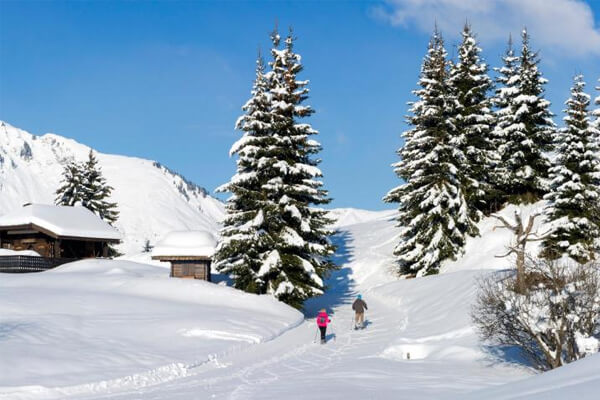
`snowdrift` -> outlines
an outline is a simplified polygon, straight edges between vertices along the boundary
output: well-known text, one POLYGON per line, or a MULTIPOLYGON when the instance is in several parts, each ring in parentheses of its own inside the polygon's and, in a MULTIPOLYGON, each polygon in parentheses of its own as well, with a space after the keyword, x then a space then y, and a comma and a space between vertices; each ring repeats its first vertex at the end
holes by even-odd
POLYGON ((247 294, 228 287, 201 281, 169 278, 164 268, 124 261, 91 260, 67 264, 50 271, 34 274, 1 274, 0 286, 0 397, 13 398, 23 390, 15 387, 36 386, 35 392, 42 393, 46 390, 40 387, 71 386, 90 382, 88 389, 110 380, 145 379, 147 384, 175 375, 185 375, 188 369, 233 349, 267 341, 300 323, 304 318, 299 312, 268 297, 247 294))

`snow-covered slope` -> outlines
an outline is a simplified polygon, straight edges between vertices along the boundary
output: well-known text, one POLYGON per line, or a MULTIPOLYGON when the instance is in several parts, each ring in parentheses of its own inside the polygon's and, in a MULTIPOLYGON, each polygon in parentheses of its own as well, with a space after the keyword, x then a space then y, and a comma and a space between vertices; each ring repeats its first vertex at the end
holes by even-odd
POLYGON ((0 281, 0 398, 11 399, 35 395, 63 398, 63 391, 52 387, 68 387, 67 393, 89 392, 108 386, 147 385, 184 376, 206 362, 217 362, 215 357, 229 351, 269 340, 303 321, 301 313, 267 296, 250 295, 229 287, 198 280, 172 279, 164 268, 124 261, 86 260, 68 264, 39 274, 3 274, 0 281))
MULTIPOLYGON (((156 162, 138 158, 98 153, 99 164, 109 184, 114 187, 112 200, 118 203, 120 215, 117 227, 125 239, 119 250, 126 252, 139 252, 147 239, 153 244, 169 231, 190 229, 216 231, 223 216, 223 203, 207 194, 206 190, 156 162)), ((81 161, 86 160, 90 148, 73 140, 53 134, 36 136, 0 121, 0 216, 28 202, 53 204, 64 164, 74 160, 81 161)))
MULTIPOLYGON (((273 317, 274 327, 259 325, 271 308, 263 297, 232 294, 231 305, 213 285, 186 281, 170 284, 165 271, 152 292, 156 299, 151 313, 137 314, 137 295, 150 289, 148 273, 120 264, 108 269, 103 264, 98 286, 88 282, 82 287, 94 296, 115 291, 128 296, 115 298, 117 303, 132 304, 117 315, 86 303, 65 315, 62 311, 67 302, 86 298, 79 290, 63 291, 61 300, 43 306, 33 302, 52 292, 60 275, 58 270, 46 284, 43 274, 0 281, 0 326, 9 326, 3 333, 0 329, 0 354, 20 340, 20 347, 42 354, 41 338, 33 333, 39 328, 51 331, 54 316, 71 327, 81 326, 81 337, 62 352, 59 345, 54 351, 62 356, 59 365, 81 364, 87 345, 91 344, 101 361, 75 378, 58 374, 45 376, 41 387, 22 387, 29 382, 14 378, 2 383, 22 386, 17 388, 0 388, 0 399, 55 399, 59 398, 128 400, 133 398, 154 399, 346 399, 498 399, 555 398, 572 390, 579 400, 595 399, 600 375, 598 357, 594 356, 547 374, 539 374, 522 364, 515 352, 481 343, 469 317, 476 290, 475 279, 509 265, 509 260, 493 257, 503 252, 512 236, 496 228, 492 219, 485 219, 480 225, 482 237, 470 240, 464 258, 445 264, 441 275, 399 281, 393 274, 393 250, 398 234, 393 211, 373 212, 346 209, 336 211, 339 232, 334 239, 339 247, 337 261, 342 267, 327 280, 329 288, 325 296, 306 302, 306 321, 287 331, 294 318, 289 319, 283 309, 273 317), (200 339, 212 335, 217 330, 227 349, 210 362, 184 369, 176 367, 180 349, 172 332, 194 336, 200 350, 189 350, 196 360, 206 353, 200 339), (162 306, 163 296, 193 302, 200 298, 203 307, 216 297, 210 307, 223 312, 223 321, 199 318, 168 301, 162 306), (323 306, 330 312, 332 323, 328 329, 328 343, 322 346, 313 342, 316 332, 313 316, 323 306), (366 330, 353 331, 351 303, 359 292, 368 304, 366 330), (105 340, 98 339, 89 327, 95 324, 116 327, 118 319, 127 320, 127 329, 118 329, 105 340), (123 377, 97 382, 108 367, 120 372, 123 377), (161 360, 165 368, 143 369, 153 364, 140 364, 138 359, 161 360), (132 343, 129 331, 142 336, 139 349, 132 343), (239 301, 246 302, 247 312, 231 312, 240 305, 239 301), (39 307, 48 317, 39 317, 35 307, 39 307), (135 352, 135 359, 128 359, 129 351, 135 352), (136 365, 140 368, 135 375, 130 372, 136 365)), ((16 370, 7 372, 7 376, 25 375, 30 364, 14 362, 16 370)), ((79 266, 75 264, 66 271, 72 286, 79 266)), ((522 207, 525 216, 543 204, 522 207)), ((509 218, 514 210, 508 207, 502 214, 509 218)), ((18 358, 11 349, 10 360, 18 358)))

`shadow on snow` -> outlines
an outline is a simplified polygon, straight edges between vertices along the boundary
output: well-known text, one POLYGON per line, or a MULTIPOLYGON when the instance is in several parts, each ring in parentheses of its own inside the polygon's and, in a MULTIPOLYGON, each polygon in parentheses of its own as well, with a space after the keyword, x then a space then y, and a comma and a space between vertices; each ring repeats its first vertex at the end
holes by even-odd
POLYGON ((355 283, 351 277, 352 269, 347 265, 354 260, 354 249, 352 246, 353 239, 350 233, 342 230, 337 232, 332 238, 333 244, 338 248, 333 258, 334 263, 341 269, 333 271, 329 277, 325 280, 326 290, 325 294, 315 298, 308 299, 304 304, 303 310, 306 318, 315 318, 321 308, 325 308, 332 319, 335 317, 332 313, 333 308, 343 304, 348 304, 348 308, 356 293, 354 290, 355 283))

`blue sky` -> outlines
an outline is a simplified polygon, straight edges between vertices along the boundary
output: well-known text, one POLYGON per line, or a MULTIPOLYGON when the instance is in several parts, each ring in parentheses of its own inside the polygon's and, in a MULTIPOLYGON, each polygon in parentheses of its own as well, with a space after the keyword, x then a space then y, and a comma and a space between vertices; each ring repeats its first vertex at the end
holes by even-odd
POLYGON ((296 50, 302 55, 305 69, 302 77, 311 81, 310 103, 317 111, 310 121, 321 133, 324 182, 334 200, 330 207, 391 208, 380 201, 382 196, 399 182, 389 165, 397 160, 395 150, 401 145, 400 134, 406 127, 404 119, 434 21, 442 28, 451 56, 459 39, 460 26, 468 19, 481 39, 485 57, 490 65, 497 66, 509 32, 517 36, 523 24, 529 27, 534 47, 541 50, 543 74, 550 80, 546 91, 558 124, 574 73, 585 73, 590 92, 600 76, 600 1, 530 0, 524 5, 515 0, 393 0, 377 2, 344 1, 304 2, 299 1, 143 2, 0 2, 0 119, 36 134, 53 132, 70 137, 104 152, 155 159, 210 190, 227 181, 235 170, 234 160, 227 157, 230 146, 241 134, 232 128, 251 89, 257 49, 269 50, 268 34, 276 21, 283 30, 292 25, 298 38, 296 50))

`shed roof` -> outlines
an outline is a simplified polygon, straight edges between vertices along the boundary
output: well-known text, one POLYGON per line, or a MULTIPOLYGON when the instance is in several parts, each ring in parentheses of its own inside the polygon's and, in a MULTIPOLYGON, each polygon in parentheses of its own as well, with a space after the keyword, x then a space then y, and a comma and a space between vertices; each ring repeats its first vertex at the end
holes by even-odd
POLYGON ((37 228, 52 236, 59 238, 69 238, 94 239, 110 241, 119 241, 121 237, 120 233, 113 227, 104 221, 86 208, 79 206, 61 206, 41 204, 29 204, 7 214, 0 216, 0 230, 4 230, 28 227, 37 228))
POLYGON ((214 253, 217 242, 213 234, 207 231, 174 231, 169 233, 161 240, 155 246, 152 251, 152 258, 179 257, 201 257, 199 258, 211 257, 214 253))

